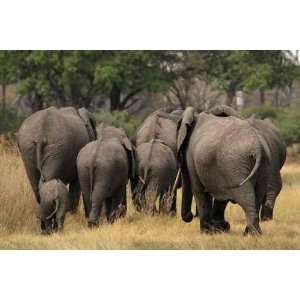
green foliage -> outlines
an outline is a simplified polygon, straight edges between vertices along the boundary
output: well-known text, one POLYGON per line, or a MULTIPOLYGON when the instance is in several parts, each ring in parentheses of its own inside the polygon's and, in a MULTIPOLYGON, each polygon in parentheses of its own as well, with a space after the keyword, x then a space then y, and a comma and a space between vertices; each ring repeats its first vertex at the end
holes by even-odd
POLYGON ((124 129, 129 137, 132 137, 135 133, 137 129, 142 122, 142 119, 140 119, 130 116, 127 111, 116 111, 110 112, 104 111, 100 111, 96 113, 97 124, 98 123, 104 122, 103 123, 124 129))
MULTIPOLYGON (((248 92, 258 89, 265 90, 263 89, 281 88, 286 86, 290 86, 295 78, 299 77, 299 68, 288 56, 288 51, 277 50, 263 51, 254 50, 231 51, 227 50, 225 51, 206 51, 205 64, 202 65, 202 70, 200 67, 200 72, 204 73, 208 81, 218 88, 224 91, 228 94, 234 95, 237 90, 241 90, 248 92)), ((203 53, 200 53, 200 60, 203 59, 203 53)))
POLYGON ((275 121, 275 124, 277 124, 287 144, 298 143, 300 142, 300 103, 297 103, 288 108, 282 109, 278 112, 278 115, 275 121))
POLYGON ((279 112, 279 108, 277 108, 273 106, 270 104, 266 104, 258 107, 254 107, 246 109, 242 112, 242 116, 248 118, 254 115, 258 118, 263 119, 269 118, 273 120, 276 120, 278 117, 279 112))
POLYGON ((2 134, 15 133, 19 128, 24 119, 24 116, 20 114, 15 110, 11 109, 7 109, 5 110, 0 110, 0 134, 2 134))
POLYGON ((263 106, 244 110, 242 114, 245 117, 249 117, 254 114, 258 118, 264 119, 267 118, 271 119, 274 123, 279 129, 287 145, 294 143, 300 143, 300 102, 299 102, 286 108, 276 108, 268 104, 263 106))

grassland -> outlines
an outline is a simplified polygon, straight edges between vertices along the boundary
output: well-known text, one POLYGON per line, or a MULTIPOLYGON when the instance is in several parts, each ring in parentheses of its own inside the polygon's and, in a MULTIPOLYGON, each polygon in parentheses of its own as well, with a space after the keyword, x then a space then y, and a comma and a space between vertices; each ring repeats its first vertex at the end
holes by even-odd
POLYGON ((64 233, 50 236, 40 236, 39 231, 39 224, 37 218, 37 207, 25 174, 23 166, 16 149, 8 147, 0 146, 0 249, 300 249, 300 164, 295 162, 286 164, 283 170, 284 187, 278 199, 275 214, 275 220, 261 225, 264 234, 260 237, 243 237, 243 232, 245 225, 243 212, 238 205, 230 205, 227 210, 226 215, 231 224, 231 232, 227 234, 209 235, 199 234, 199 221, 195 220, 189 224, 182 223, 179 214, 176 218, 160 217, 147 217, 134 212, 130 200, 128 213, 125 219, 120 220, 112 225, 103 225, 97 229, 88 230, 84 219, 82 206, 78 215, 67 215, 64 233))

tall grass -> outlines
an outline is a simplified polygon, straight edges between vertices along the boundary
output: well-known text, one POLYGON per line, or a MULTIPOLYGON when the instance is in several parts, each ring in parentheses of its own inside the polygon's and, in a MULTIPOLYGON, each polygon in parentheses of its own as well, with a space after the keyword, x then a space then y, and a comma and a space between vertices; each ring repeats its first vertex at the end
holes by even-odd
MULTIPOLYGON (((183 223, 179 215, 173 218, 160 216, 151 217, 136 213, 130 200, 127 216, 112 225, 105 224, 96 229, 89 230, 84 219, 82 207, 77 215, 67 215, 64 232, 50 236, 41 236, 39 232, 39 223, 36 217, 38 208, 32 193, 20 158, 15 148, 0 146, 0 249, 300 249, 300 165, 295 163, 289 164, 283 169, 284 181, 284 188, 280 195, 276 205, 275 218, 272 222, 264 223, 261 226, 264 233, 262 237, 243 237, 243 232, 245 225, 244 214, 238 205, 229 205, 225 215, 231 224, 231 230, 229 234, 206 235, 199 232, 199 221, 195 220, 189 224, 183 223)), ((177 197, 181 200, 179 192, 177 197)))

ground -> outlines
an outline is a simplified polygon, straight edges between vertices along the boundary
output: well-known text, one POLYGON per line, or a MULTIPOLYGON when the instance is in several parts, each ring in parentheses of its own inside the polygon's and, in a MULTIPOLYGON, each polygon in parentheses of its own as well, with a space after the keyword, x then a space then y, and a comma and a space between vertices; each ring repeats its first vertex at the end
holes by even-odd
MULTIPOLYGON (((37 214, 37 206, 33 197, 19 154, 15 148, 0 146, 0 249, 300 249, 300 163, 294 162, 287 163, 282 172, 284 180, 284 187, 277 201, 273 221, 260 224, 264 234, 260 237, 244 237, 243 233, 245 225, 244 214, 238 205, 229 205, 226 212, 226 218, 231 224, 231 232, 227 234, 207 235, 199 233, 199 220, 195 219, 192 223, 187 224, 182 221, 179 214, 176 218, 162 217, 149 217, 136 213, 133 208, 130 199, 128 212, 126 217, 112 225, 105 224, 94 230, 88 229, 83 214, 82 203, 79 214, 73 215, 67 215, 64 232, 50 236, 40 236, 37 214)), ((181 194, 179 190, 178 195, 180 201, 181 194)))

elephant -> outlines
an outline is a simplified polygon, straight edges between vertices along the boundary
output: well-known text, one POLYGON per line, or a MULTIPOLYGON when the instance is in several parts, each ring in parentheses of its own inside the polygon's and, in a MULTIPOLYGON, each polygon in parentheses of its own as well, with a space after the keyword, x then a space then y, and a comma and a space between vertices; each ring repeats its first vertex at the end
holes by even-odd
POLYGON ((259 222, 259 209, 267 192, 267 188, 265 183, 268 179, 271 157, 269 146, 264 138, 248 121, 232 116, 224 118, 205 112, 196 115, 193 107, 187 107, 178 123, 177 132, 177 158, 181 166, 183 191, 182 198, 182 208, 181 215, 184 222, 191 222, 193 218, 191 207, 192 197, 195 196, 196 204, 200 221, 200 231, 209 233, 217 231, 228 231, 229 223, 222 218, 217 218, 221 213, 217 210, 213 211, 213 199, 223 205, 217 205, 218 209, 222 210, 228 200, 234 201, 241 206, 245 214, 247 223, 244 234, 262 234, 259 222))
POLYGON ((39 194, 41 198, 40 207, 40 218, 43 222, 45 226, 44 234, 49 234, 53 231, 60 231, 63 229, 64 221, 66 213, 70 210, 71 206, 68 189, 65 184, 61 180, 57 179, 53 179, 42 184, 39 189, 39 194))
POLYGON ((267 193, 262 205, 260 213, 260 217, 262 221, 267 221, 273 219, 273 212, 275 204, 276 199, 280 192, 282 188, 282 180, 280 172, 286 160, 286 145, 279 131, 272 122, 271 120, 261 120, 252 118, 248 120, 252 126, 256 128, 259 133, 264 137, 271 151, 271 158, 269 180, 268 182, 267 193))
POLYGON ((106 218, 108 222, 112 223, 120 217, 125 215, 127 207, 126 190, 126 186, 129 178, 133 178, 135 171, 135 160, 132 145, 124 130, 110 126, 106 126, 102 123, 98 130, 98 139, 88 144, 82 148, 78 155, 77 163, 78 174, 83 196, 85 215, 88 221, 88 226, 93 227, 99 225, 99 219, 106 218))
POLYGON ((72 107, 59 108, 50 107, 33 114, 26 119, 21 126, 17 134, 17 140, 18 146, 25 168, 30 183, 36 199, 40 205, 41 217, 41 229, 42 233, 48 233, 56 230, 58 225, 61 231, 63 227, 63 222, 56 222, 56 215, 62 215, 67 211, 61 211, 66 207, 73 212, 77 210, 80 194, 80 188, 76 165, 76 159, 81 148, 91 141, 96 139, 97 135, 96 128, 96 122, 94 116, 84 108, 76 109, 72 107), (44 208, 48 212, 48 208, 54 205, 50 204, 48 196, 44 199, 48 189, 55 190, 59 195, 53 194, 53 201, 59 204, 55 214, 50 214, 52 218, 48 218, 43 210, 44 208), (65 201, 65 191, 69 183, 68 198, 69 204, 61 203, 58 201, 65 201), (61 187, 65 184, 65 188, 61 187))
POLYGON ((176 158, 176 136, 177 122, 182 112, 181 110, 163 109, 159 109, 150 115, 139 128, 134 139, 137 165, 137 174, 131 185, 134 204, 137 211, 143 211, 147 213, 153 214, 157 212, 156 205, 156 199, 159 198, 159 212, 171 215, 176 215, 176 190, 179 186, 179 170, 176 158))
MULTIPOLYGON (((271 153, 270 172, 268 177, 267 192, 260 209, 260 217, 261 221, 267 221, 273 219, 273 212, 275 204, 276 199, 280 192, 282 188, 282 181, 280 171, 284 164, 286 159, 286 145, 279 131, 272 122, 271 120, 267 119, 263 120, 257 119, 253 116, 247 120, 265 139, 269 147, 271 153)), ((220 105, 211 109, 210 112, 215 115, 224 117, 229 116, 234 116, 242 118, 235 110, 230 107, 224 105, 220 105)), ((218 208, 217 209, 222 216, 222 209, 218 208)), ((215 206, 215 203, 214 208, 218 205, 218 201, 215 206)))

